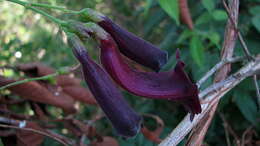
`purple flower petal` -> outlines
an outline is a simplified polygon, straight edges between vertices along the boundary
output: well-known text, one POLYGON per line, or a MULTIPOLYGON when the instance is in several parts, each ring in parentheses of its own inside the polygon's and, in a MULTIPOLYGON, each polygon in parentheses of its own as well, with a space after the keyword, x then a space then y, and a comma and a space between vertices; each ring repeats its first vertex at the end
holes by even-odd
POLYGON ((183 69, 185 64, 180 59, 180 54, 177 50, 176 54, 177 63, 175 67, 172 71, 155 73, 157 72, 143 72, 136 70, 132 69, 125 61, 122 57, 120 53, 116 43, 111 36, 100 27, 93 23, 82 24, 79 23, 72 29, 76 32, 81 35, 87 34, 88 35, 93 36, 99 41, 101 50, 101 61, 106 70, 115 81, 115 82, 128 91, 136 95, 145 97, 149 98, 160 99, 165 99, 175 101, 180 101, 188 111, 192 113, 191 117, 201 112, 201 108, 200 103, 198 97, 198 90, 196 85, 191 82, 189 78, 186 74, 183 69))
MULTIPOLYGON (((101 61, 103 65, 112 78, 122 87, 128 91, 136 95, 145 97, 149 98, 160 99, 164 99, 176 101, 181 101, 192 115, 197 114, 201 112, 201 108, 200 103, 198 97, 198 90, 196 84, 192 83, 186 74, 183 69, 185 64, 179 59, 175 67, 172 71, 166 72, 158 72, 160 73, 152 72, 142 72, 132 69, 123 59, 119 51, 118 50, 117 46, 112 37, 107 37, 107 39, 100 39, 101 57, 101 61)), ((176 57, 179 57, 179 52, 176 52, 176 57)))
POLYGON ((141 64, 154 70, 158 72, 161 68, 161 67, 167 63, 168 57, 167 52, 160 49, 155 46, 147 41, 146 41, 132 33, 121 27, 113 22, 112 20, 105 16, 101 14, 90 9, 85 9, 81 14, 82 17, 86 19, 91 19, 91 20, 96 22, 106 31, 112 36, 118 45, 120 51, 126 56, 140 64, 141 64))
POLYGON ((79 39, 76 35, 68 35, 68 39, 69 43, 73 50, 74 54, 81 64, 86 83, 88 84, 90 90, 96 99, 98 103, 116 130, 118 134, 124 137, 130 137, 134 136, 138 133, 140 129, 141 117, 135 112, 132 109, 128 104, 123 98, 120 92, 116 86, 110 78, 107 72, 106 72, 89 57, 87 52, 85 48, 79 39))

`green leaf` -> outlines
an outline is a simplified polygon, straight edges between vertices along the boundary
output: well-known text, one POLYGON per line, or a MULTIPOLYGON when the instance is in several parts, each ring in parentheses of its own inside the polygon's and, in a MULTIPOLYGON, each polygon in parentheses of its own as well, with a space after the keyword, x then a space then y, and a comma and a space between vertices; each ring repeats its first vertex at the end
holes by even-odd
POLYGON ((214 19, 218 21, 226 20, 228 16, 227 15, 225 11, 221 10, 214 10, 212 13, 214 19))
POLYGON ((215 7, 215 0, 202 0, 202 4, 208 11, 212 11, 215 7))
POLYGON ((243 90, 236 90, 236 92, 234 92, 235 102, 241 112, 246 119, 250 122, 255 125, 256 123, 257 125, 257 119, 260 115, 260 114, 257 110, 257 106, 250 95, 249 96, 249 92, 243 92, 243 90))
POLYGON ((260 6, 256 6, 251 8, 250 8, 249 12, 253 15, 257 15, 260 14, 260 6))
POLYGON ((204 63, 204 60, 205 56, 204 58, 203 46, 202 42, 198 36, 195 35, 191 38, 190 43, 190 47, 191 55, 193 59, 196 63, 198 65, 201 67, 202 67, 204 63))
POLYGON ((219 46, 220 39, 220 35, 216 32, 210 32, 208 36, 209 40, 214 44, 217 46, 219 46))
POLYGON ((180 23, 179 20, 179 13, 178 0, 158 0, 159 3, 161 7, 169 16, 175 20, 177 25, 181 24, 180 23))
POLYGON ((260 15, 257 15, 252 18, 252 22, 255 28, 260 32, 260 15))
POLYGON ((167 16, 164 12, 163 10, 159 10, 155 12, 151 15, 150 16, 150 17, 146 24, 145 25, 144 29, 145 35, 149 35, 147 34, 151 33, 152 29, 157 25, 158 26, 160 22, 162 22, 165 17, 167 16))
POLYGON ((212 17, 209 12, 206 12, 204 13, 197 18, 195 22, 195 25, 198 25, 207 23, 211 21, 212 21, 212 17))
POLYGON ((177 41, 177 43, 181 43, 191 36, 192 36, 193 32, 187 29, 183 31, 180 35, 177 41))

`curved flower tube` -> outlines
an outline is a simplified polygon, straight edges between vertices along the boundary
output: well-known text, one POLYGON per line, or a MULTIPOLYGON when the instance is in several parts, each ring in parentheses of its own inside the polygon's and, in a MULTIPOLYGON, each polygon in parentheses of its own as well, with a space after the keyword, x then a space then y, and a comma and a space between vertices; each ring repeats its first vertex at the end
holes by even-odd
POLYGON ((113 79, 122 87, 128 91, 136 95, 145 97, 150 98, 161 99, 165 99, 175 101, 181 101, 189 112, 191 112, 191 120, 195 113, 196 114, 201 113, 201 108, 200 103, 198 97, 198 90, 196 84, 192 84, 192 83, 186 74, 183 69, 184 68, 184 64, 179 58, 175 67, 172 71, 155 73, 156 72, 141 72, 133 69, 127 64, 125 62, 117 49, 116 43, 114 42, 112 38, 108 37, 107 39, 100 39, 101 57, 101 61, 104 67, 113 79))
POLYGON ((73 52, 76 57, 81 64, 83 73, 85 80, 88 85, 90 90, 96 99, 98 103, 116 130, 118 134, 126 138, 134 136, 139 132, 141 124, 142 118, 134 111, 132 109, 128 104, 123 98, 120 92, 116 86, 110 78, 107 72, 104 71, 101 67, 91 60, 85 48, 77 36, 73 34, 68 34, 68 41, 73 50, 73 52))
POLYGON ((167 52, 160 49, 155 46, 147 41, 146 41, 132 33, 123 28, 116 24, 110 19, 102 14, 95 11, 91 9, 87 8, 88 9, 83 9, 80 15, 84 20, 88 20, 89 19, 97 23, 106 31, 112 36, 118 45, 120 52, 121 52, 126 56, 140 64, 141 64, 154 70, 158 72, 162 67, 162 66, 166 64, 168 59, 168 55, 167 52))
POLYGON ((165 99, 173 101, 180 101, 184 106, 191 114, 191 119, 196 114, 201 113, 201 108, 200 103, 198 97, 198 90, 196 84, 192 83, 184 71, 184 63, 180 59, 178 50, 176 53, 177 63, 175 67, 172 71, 166 72, 158 72, 160 73, 152 72, 141 72, 137 70, 132 69, 123 59, 117 47, 116 43, 111 36, 100 27, 92 23, 83 24, 81 23, 77 23, 81 31, 77 32, 82 35, 86 34, 95 36, 99 40, 101 51, 101 61, 106 70, 115 81, 117 83, 122 87, 128 91, 136 95, 145 97, 149 98, 160 99, 165 99))

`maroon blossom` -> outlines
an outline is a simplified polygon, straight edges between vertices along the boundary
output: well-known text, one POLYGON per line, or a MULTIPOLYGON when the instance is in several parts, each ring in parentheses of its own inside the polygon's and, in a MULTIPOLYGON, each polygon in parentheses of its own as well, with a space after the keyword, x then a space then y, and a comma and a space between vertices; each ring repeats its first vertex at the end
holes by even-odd
POLYGON ((87 34, 95 37, 99 42, 101 50, 101 61, 103 65, 106 70, 115 81, 115 82, 128 91, 136 95, 141 96, 148 98, 159 99, 165 99, 173 101, 180 101, 184 106, 191 114, 191 119, 196 114, 201 113, 201 108, 200 103, 198 97, 198 90, 196 85, 191 82, 189 78, 186 74, 184 70, 184 63, 180 59, 178 50, 176 53, 177 63, 175 67, 172 71, 155 73, 157 72, 142 72, 131 68, 125 61, 119 51, 116 43, 111 36, 98 26, 92 23, 81 25, 83 24, 78 23, 84 31, 78 33, 82 35, 87 34))
POLYGON ((192 83, 186 74, 183 69, 184 68, 184 64, 179 58, 175 67, 172 71, 155 73, 157 72, 142 72, 133 69, 124 61, 117 48, 117 46, 113 39, 108 37, 106 40, 102 39, 100 40, 101 56, 101 61, 103 65, 112 78, 122 87, 128 91, 136 95, 145 97, 149 98, 160 99, 165 99, 175 101, 181 101, 189 112, 191 112, 192 116, 201 112, 201 108, 200 103, 198 97, 198 90, 196 84, 192 83))
POLYGON ((123 98, 120 92, 109 76, 109 74, 105 71, 89 57, 87 52, 85 48, 77 36, 69 33, 68 36, 68 41, 73 50, 74 54, 82 66, 82 69, 85 80, 90 90, 96 99, 98 103, 116 130, 118 134, 126 138, 134 136, 139 132, 140 128, 141 121, 141 117, 133 110, 123 98))
POLYGON ((96 22, 99 25, 106 31, 111 35, 118 45, 120 52, 121 52, 126 56, 140 64, 141 64, 152 69, 157 72, 161 69, 163 65, 165 65, 168 59, 168 57, 167 52, 160 49, 155 46, 147 41, 146 41, 132 33, 121 27, 115 23, 110 19, 102 14, 90 9, 84 9, 83 11, 82 9, 81 17, 85 20, 91 19, 91 20, 96 22))

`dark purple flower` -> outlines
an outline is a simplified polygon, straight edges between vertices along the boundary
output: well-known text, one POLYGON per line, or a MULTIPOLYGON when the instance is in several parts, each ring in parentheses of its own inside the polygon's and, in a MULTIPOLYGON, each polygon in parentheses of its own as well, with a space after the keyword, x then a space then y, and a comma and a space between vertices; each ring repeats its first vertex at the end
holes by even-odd
POLYGON ((112 78, 122 87, 128 91, 136 95, 145 97, 149 98, 160 99, 165 99, 175 101, 181 101, 184 105, 187 110, 192 113, 191 117, 201 112, 201 108, 200 103, 198 97, 198 90, 196 84, 192 83, 186 74, 183 69, 185 63, 178 59, 177 63, 175 67, 172 71, 155 73, 157 72, 142 72, 132 69, 123 59, 117 48, 116 44, 111 37, 107 37, 107 39, 100 39, 101 57, 101 61, 103 65, 112 78))
POLYGON ((120 92, 109 76, 107 72, 105 71, 89 57, 87 52, 85 48, 77 36, 73 34, 68 34, 68 41, 73 50, 74 54, 81 64, 86 83, 88 84, 90 90, 96 99, 98 103, 116 130, 118 134, 124 137, 130 137, 134 136, 139 132, 140 128, 141 121, 141 117, 135 112, 132 109, 128 104, 123 98, 120 92))
POLYGON ((160 49, 155 46, 147 41, 146 41, 132 33, 121 27, 113 22, 112 20, 105 16, 101 14, 90 9, 84 9, 83 11, 82 9, 81 17, 85 20, 91 19, 91 20, 96 22, 99 25, 112 36, 118 45, 120 51, 126 56, 140 64, 141 64, 154 70, 158 72, 161 68, 161 67, 167 63, 168 57, 167 52, 160 49))
POLYGON ((73 27, 79 34, 84 36, 84 34, 90 35, 94 37, 99 41, 101 50, 101 61, 106 70, 115 81, 115 82, 128 91, 136 95, 145 97, 149 98, 160 99, 165 99, 173 101, 180 101, 189 112, 191 112, 191 117, 201 112, 201 108, 200 103, 198 97, 198 90, 196 84, 192 83, 184 71, 184 63, 180 59, 178 50, 176 53, 177 63, 175 67, 172 71, 155 73, 157 72, 143 72, 136 70, 132 69, 125 61, 122 57, 117 47, 116 43, 111 36, 100 27, 92 23, 83 24, 81 23, 77 23, 76 27, 73 27))

